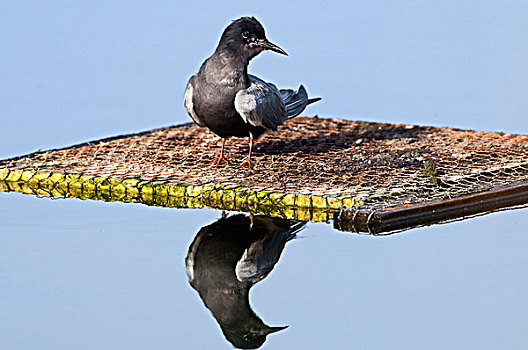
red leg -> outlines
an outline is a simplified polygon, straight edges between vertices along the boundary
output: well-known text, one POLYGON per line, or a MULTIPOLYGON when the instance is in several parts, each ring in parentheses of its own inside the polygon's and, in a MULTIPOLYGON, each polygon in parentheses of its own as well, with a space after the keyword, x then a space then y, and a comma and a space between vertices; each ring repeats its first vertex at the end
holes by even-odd
POLYGON ((239 167, 246 167, 251 168, 251 157, 253 145, 254 141, 252 137, 250 135, 249 152, 248 157, 246 161, 239 165, 239 167))
POLYGON ((225 158, 224 153, 224 148, 226 140, 225 138, 222 138, 221 152, 218 158, 212 161, 210 164, 218 165, 221 163, 228 163, 228 160, 225 158))

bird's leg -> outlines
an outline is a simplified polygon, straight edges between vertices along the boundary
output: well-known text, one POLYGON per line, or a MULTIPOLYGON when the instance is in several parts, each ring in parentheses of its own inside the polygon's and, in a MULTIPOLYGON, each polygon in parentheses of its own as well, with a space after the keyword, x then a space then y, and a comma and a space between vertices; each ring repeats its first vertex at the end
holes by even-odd
POLYGON ((224 148, 226 140, 226 138, 222 138, 221 151, 221 152, 218 158, 212 161, 210 164, 218 165, 221 163, 228 163, 228 160, 225 158, 224 153, 224 148))
POLYGON ((254 223, 254 217, 253 213, 250 213, 249 217, 250 221, 249 231, 250 230, 252 230, 254 223))
POLYGON ((254 140, 252 134, 250 134, 249 151, 248 157, 246 161, 239 165, 239 167, 246 167, 251 168, 251 157, 254 140))

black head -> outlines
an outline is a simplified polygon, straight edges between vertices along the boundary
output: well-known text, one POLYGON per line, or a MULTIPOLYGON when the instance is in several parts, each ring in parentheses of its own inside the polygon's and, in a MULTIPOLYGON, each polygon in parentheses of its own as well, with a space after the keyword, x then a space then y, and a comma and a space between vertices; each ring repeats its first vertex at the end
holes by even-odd
POLYGON ((288 55, 283 49, 267 40, 264 29, 260 22, 253 17, 243 17, 232 22, 224 31, 220 40, 217 50, 224 49, 235 50, 238 54, 247 56, 250 59, 254 57, 265 50, 270 50, 281 54, 288 55))
POLYGON ((268 335, 285 329, 289 326, 271 327, 266 325, 259 319, 259 326, 251 327, 249 329, 229 330, 222 328, 227 340, 233 344, 236 348, 243 349, 256 349, 262 346, 266 340, 267 336, 268 335))

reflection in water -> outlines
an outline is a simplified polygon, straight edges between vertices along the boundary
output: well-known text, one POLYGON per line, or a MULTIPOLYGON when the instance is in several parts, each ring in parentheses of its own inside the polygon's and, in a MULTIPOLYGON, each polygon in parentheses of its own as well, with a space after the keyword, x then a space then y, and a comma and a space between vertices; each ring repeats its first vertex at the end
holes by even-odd
POLYGON ((296 221, 259 215, 255 216, 240 214, 229 217, 225 216, 200 230, 191 245, 186 260, 186 267, 191 286, 197 290, 205 305, 211 312, 219 324, 227 340, 239 348, 258 348, 264 343, 268 334, 282 330, 288 327, 269 327, 254 313, 249 304, 249 291, 252 286, 266 277, 278 261, 286 243, 294 237, 306 223, 296 221))

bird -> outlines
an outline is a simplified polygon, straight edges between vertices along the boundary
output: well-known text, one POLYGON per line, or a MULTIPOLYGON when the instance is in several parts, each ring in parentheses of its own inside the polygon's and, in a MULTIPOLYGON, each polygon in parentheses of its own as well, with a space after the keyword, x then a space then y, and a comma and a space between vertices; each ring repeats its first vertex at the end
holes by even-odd
POLYGON ((249 153, 247 159, 239 166, 251 168, 251 155, 254 141, 267 131, 275 131, 285 120, 298 116, 308 105, 322 98, 309 98, 306 90, 301 84, 297 91, 290 89, 278 89, 275 85, 247 73, 250 60, 262 52, 268 50, 284 55, 288 55, 283 49, 266 38, 265 29, 255 17, 242 17, 234 21, 225 29, 213 54, 203 62, 198 72, 189 78, 184 95, 184 105, 189 115, 198 126, 207 128, 222 139, 220 155, 211 164, 229 163, 224 155, 225 140, 230 137, 249 137, 249 153))
POLYGON ((237 214, 232 216, 223 215, 219 220, 200 229, 190 246, 185 260, 186 270, 191 286, 198 292, 202 300, 219 324, 226 339, 238 348, 258 348, 265 342, 267 335, 287 328, 287 326, 268 327, 253 311, 249 303, 249 292, 253 285, 266 278, 275 266, 287 242, 291 241, 307 222, 257 215, 237 214))

